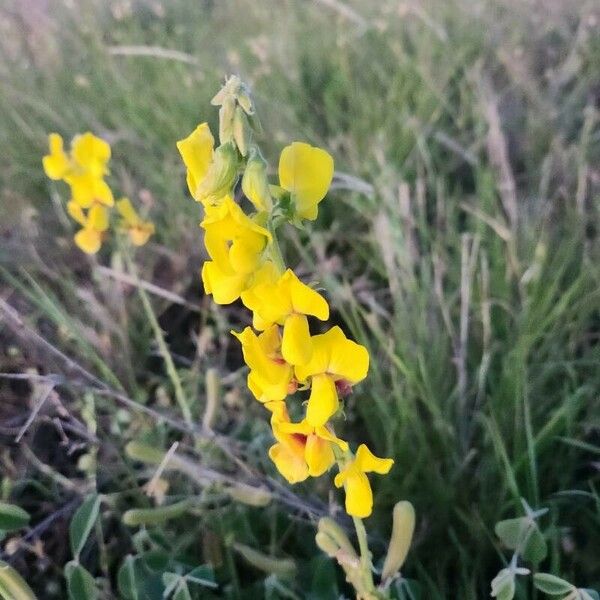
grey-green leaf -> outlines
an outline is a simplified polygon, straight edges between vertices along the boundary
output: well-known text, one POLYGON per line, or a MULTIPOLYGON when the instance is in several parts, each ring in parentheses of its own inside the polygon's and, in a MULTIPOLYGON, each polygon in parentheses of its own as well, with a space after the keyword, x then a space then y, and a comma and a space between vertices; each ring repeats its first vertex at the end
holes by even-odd
POLYGON ((9 531, 19 529, 27 525, 30 519, 30 515, 24 510, 18 506, 0 502, 0 530, 9 531))
POLYGON ((529 524, 529 520, 525 517, 509 519, 498 522, 495 527, 496 534, 507 548, 514 550, 518 548, 527 531, 529 524))
POLYGON ((491 583, 491 595, 498 600, 512 600, 515 593, 515 575, 513 571, 509 569, 502 569, 497 575, 491 583))
POLYGON ((96 494, 91 494, 85 499, 72 518, 69 531, 71 548, 73 556, 77 560, 94 526, 99 514, 100 502, 100 497, 96 494))
POLYGON ((547 554, 547 543, 542 533, 535 523, 530 526, 522 554, 523 559, 537 565, 543 560, 544 560, 547 554))
POLYGON ((128 555, 119 570, 117 577, 117 583, 120 594, 126 600, 139 600, 138 588, 137 585, 135 571, 135 565, 133 556, 128 555))
POLYGON ((18 572, 5 562, 0 561, 0 597, 4 600, 36 600, 36 597, 25 581, 18 572))
POLYGON ((546 594, 555 595, 566 594, 575 589, 574 586, 567 581, 551 574, 545 573, 536 573, 534 576, 534 583, 535 587, 546 594))
POLYGON ((72 561, 66 565, 65 572, 67 583, 67 588, 70 600, 96 600, 98 597, 98 591, 93 576, 83 567, 75 561, 72 561))
POLYGON ((580 600, 600 600, 600 594, 596 591, 592 589, 585 588, 581 588, 577 590, 579 595, 580 600))

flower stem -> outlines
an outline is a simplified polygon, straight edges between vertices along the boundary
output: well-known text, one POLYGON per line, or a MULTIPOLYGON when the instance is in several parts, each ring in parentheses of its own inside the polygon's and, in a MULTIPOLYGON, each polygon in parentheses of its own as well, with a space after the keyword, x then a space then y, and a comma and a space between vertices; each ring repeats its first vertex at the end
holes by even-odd
POLYGON ((362 519, 353 516, 353 520, 359 545, 361 566, 363 573, 364 582, 366 587, 369 591, 374 591, 375 588, 373 580, 372 571, 371 554, 368 545, 367 533, 362 519))
POLYGON ((272 223, 272 221, 269 221, 268 229, 272 236, 272 241, 270 246, 270 250, 271 258, 273 262, 282 275, 286 270, 286 266, 277 237, 275 228, 272 223))

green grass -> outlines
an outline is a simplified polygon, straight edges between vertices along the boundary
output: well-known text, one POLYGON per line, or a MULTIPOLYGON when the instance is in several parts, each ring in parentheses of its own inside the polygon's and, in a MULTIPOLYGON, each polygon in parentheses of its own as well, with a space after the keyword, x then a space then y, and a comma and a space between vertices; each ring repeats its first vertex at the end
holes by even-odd
MULTIPOLYGON (((420 583, 423 598, 486 598, 491 579, 510 558, 493 534, 496 521, 522 515, 520 499, 551 510, 541 521, 551 552, 541 567, 584 587, 600 587, 600 507, 598 459, 600 451, 600 276, 598 239, 600 139, 598 104, 600 41, 593 3, 492 1, 407 3, 223 2, 77 2, 78 9, 60 5, 45 19, 15 1, 1 10, 0 173, 0 294, 41 338, 70 357, 72 365, 2 314, 0 370, 64 374, 57 396, 69 413, 60 413, 69 442, 63 446, 52 419, 37 420, 24 439, 40 460, 70 479, 80 493, 93 477, 103 495, 102 529, 81 557, 110 598, 116 594, 115 575, 125 556, 153 548, 169 565, 213 563, 226 598, 308 598, 307 580, 326 598, 349 592, 321 558, 312 540, 315 523, 291 505, 327 502, 328 482, 277 488, 280 499, 265 508, 242 505, 205 480, 168 473, 170 501, 200 496, 194 513, 144 531, 121 524, 123 511, 152 506, 141 487, 154 472, 124 456, 129 440, 146 441, 166 451, 175 440, 205 468, 255 484, 266 474, 281 483, 265 455, 271 438, 264 416, 245 390, 240 352, 227 332, 245 319, 237 308, 216 308, 203 299, 198 274, 202 259, 198 207, 188 197, 175 142, 204 119, 216 125, 216 111, 208 103, 226 74, 236 72, 253 87, 262 124, 261 147, 273 166, 283 145, 298 138, 329 149, 340 175, 310 233, 287 230, 284 254, 308 279, 322 282, 337 320, 370 349, 370 376, 347 401, 343 435, 354 443, 365 440, 381 455, 393 456, 397 464, 388 478, 374 478, 377 511, 367 523, 377 565, 383 558, 394 502, 408 498, 417 509, 417 533, 403 575, 420 583), (149 297, 175 361, 176 373, 167 371, 136 288, 120 285, 77 252, 59 195, 65 191, 47 182, 40 165, 48 131, 70 136, 89 128, 113 144, 111 186, 145 206, 158 226, 154 242, 134 256, 141 278, 188 299, 187 307, 155 295, 149 297), (201 440, 157 417, 160 412, 183 422, 173 385, 179 380, 198 424, 206 409, 206 372, 215 367, 224 381, 215 426, 219 441, 201 440), (264 574, 235 543, 275 556, 296 558, 299 570, 293 578, 264 574), (98 454, 97 467, 78 468, 79 456, 98 454), (122 55, 131 46, 153 47, 148 56, 122 55), (186 56, 165 58, 157 48, 177 50, 186 56), (249 473, 231 459, 231 453, 242 458, 249 473)), ((3 496, 29 510, 34 525, 70 504, 75 492, 31 462, 8 434, 3 434, 3 496)), ((64 598, 64 515, 43 533, 43 558, 22 547, 11 561, 42 598, 64 598)), ((37 391, 0 381, 5 426, 24 423, 37 391)), ((96 262, 118 271, 123 256, 109 245, 96 262)), ((523 585, 518 598, 536 597, 523 585)), ((59 416, 53 403, 41 415, 59 416)))

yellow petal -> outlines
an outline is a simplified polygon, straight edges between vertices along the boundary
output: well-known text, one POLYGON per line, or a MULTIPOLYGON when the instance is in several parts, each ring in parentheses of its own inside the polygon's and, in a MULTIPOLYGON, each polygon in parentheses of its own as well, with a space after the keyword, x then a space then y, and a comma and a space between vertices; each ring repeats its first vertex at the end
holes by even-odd
POLYGON ((132 244, 139 247, 145 245, 149 239, 151 235, 154 235, 155 227, 153 223, 145 221, 140 223, 133 227, 129 228, 128 232, 132 244))
POLYGON ((95 203, 100 203, 110 207, 114 205, 114 198, 111 189, 104 180, 89 174, 82 174, 74 175, 70 174, 65 177, 65 181, 70 184, 72 199, 84 208, 88 208, 95 203))
POLYGON ((266 171, 265 164, 261 158, 255 156, 248 161, 242 180, 242 189, 247 198, 252 202, 257 211, 267 211, 271 209, 272 203, 266 171))
POLYGON ((364 472, 374 472, 380 474, 387 474, 390 470, 394 463, 394 460, 389 458, 379 458, 372 453, 365 444, 361 444, 357 451, 355 461, 357 469, 364 472))
POLYGON ((101 233, 92 229, 84 228, 75 234, 74 239, 77 246, 84 252, 88 254, 95 254, 100 249, 101 243, 101 233))
POLYGON ((130 200, 127 198, 122 198, 116 202, 116 207, 118 212, 123 219, 126 224, 130 226, 134 225, 139 223, 140 219, 130 200))
POLYGON ((232 244, 229 250, 229 261, 233 270, 239 273, 251 273, 256 270, 261 259, 261 255, 266 245, 266 238, 252 232, 248 232, 243 236, 239 236, 232 244))
POLYGON ((105 206, 98 204, 94 204, 90 209, 88 213, 87 223, 87 227, 99 232, 107 231, 109 225, 108 212, 105 206))
POLYGON ((177 147, 187 169, 187 181, 190 193, 196 200, 201 200, 197 193, 198 188, 206 175, 212 160, 214 143, 214 139, 207 123, 202 123, 186 138, 177 142, 177 147))
POLYGON ((323 426, 338 409, 339 403, 335 384, 331 377, 325 374, 318 374, 312 378, 311 389, 311 393, 308 402, 306 414, 306 419, 312 426, 316 427, 323 426))
POLYGON ((216 263, 212 261, 208 261, 204 263, 202 270, 202 279, 204 284, 205 292, 213 295, 213 299, 215 303, 223 305, 232 303, 240 297, 241 292, 245 289, 246 279, 245 275, 232 274, 222 271, 216 263))
POLYGON ((46 174, 50 179, 57 180, 63 179, 65 175, 69 172, 71 165, 68 157, 64 151, 63 146, 63 140, 61 136, 55 133, 49 135, 49 145, 50 153, 43 157, 43 167, 46 174))
POLYGON ((359 471, 351 471, 348 475, 345 482, 345 505, 347 513, 352 516, 360 518, 366 518, 371 514, 373 505, 373 496, 370 484, 366 475, 359 471))
POLYGON ((298 314, 292 314, 286 318, 283 329, 282 348, 282 355, 285 361, 291 365, 300 365, 305 364, 310 360, 312 352, 312 343, 306 316, 298 314))
POLYGON ((335 463, 335 457, 330 442, 313 434, 308 436, 305 449, 305 458, 308 468, 309 476, 316 477, 320 476, 324 473, 335 463))
POLYGON ((87 219, 81 206, 75 201, 72 200, 67 203, 67 211, 70 216, 80 225, 85 226, 87 222, 87 219))
POLYGON ((300 281, 292 271, 288 269, 283 277, 288 279, 289 291, 294 311, 302 314, 311 315, 316 317, 323 321, 329 319, 329 307, 325 299, 317 292, 300 281))
POLYGON ((281 443, 277 443, 269 449, 269 456, 283 477, 291 484, 297 483, 305 480, 309 475, 307 465, 303 455, 299 455, 292 451, 281 443))
POLYGON ((354 384, 364 379, 367 375, 369 364, 369 355, 367 349, 363 346, 351 340, 347 339, 340 328, 336 326, 328 332, 330 344, 330 357, 328 371, 333 374, 354 384))
POLYGON ((344 452, 348 450, 348 443, 345 441, 337 437, 330 431, 324 426, 319 427, 315 427, 314 434, 321 438, 337 445, 344 452))
POLYGON ((72 154, 73 158, 78 165, 95 177, 101 177, 107 173, 106 167, 111 155, 110 145, 102 139, 89 132, 74 137, 72 144, 72 154))
POLYGON ((317 205, 324 197, 331 183, 334 167, 332 157, 325 151, 301 142, 295 142, 282 150, 279 163, 279 177, 281 186, 291 193, 296 206, 296 212, 300 217, 314 220, 317 215, 317 205))

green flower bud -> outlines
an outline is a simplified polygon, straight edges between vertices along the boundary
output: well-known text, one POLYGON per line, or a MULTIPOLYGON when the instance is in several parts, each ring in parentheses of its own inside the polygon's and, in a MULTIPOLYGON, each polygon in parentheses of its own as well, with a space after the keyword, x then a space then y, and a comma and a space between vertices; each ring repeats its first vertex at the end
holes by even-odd
POLYGON ((272 207, 272 202, 269 185, 266 172, 266 165, 263 159, 256 153, 252 153, 245 170, 242 180, 242 189, 247 198, 253 203, 257 211, 270 211, 272 207))
POLYGON ((269 490, 263 487, 255 487, 245 484, 239 483, 234 486, 228 487, 227 490, 231 498, 239 502, 250 506, 261 507, 267 506, 271 502, 272 496, 269 490))
POLYGON ((318 532, 323 535, 319 538, 323 541, 323 536, 327 536, 329 539, 328 545, 335 544, 338 549, 343 550, 345 554, 352 557, 356 557, 356 553, 354 548, 342 528, 332 519, 328 517, 324 517, 319 520, 318 527, 318 532))
POLYGON ((415 524, 415 511, 413 505, 407 501, 400 501, 394 506, 393 513, 393 526, 387 555, 383 566, 382 575, 382 582, 393 576, 399 571, 403 564, 407 555, 413 536, 415 524))
POLYGON ((226 97, 219 111, 219 138, 222 145, 233 140, 234 136, 234 123, 236 108, 235 98, 231 97, 226 97))
POLYGON ((235 110, 232 129, 233 138, 241 155, 246 157, 248 153, 248 147, 251 135, 247 117, 243 110, 238 106, 235 110))

